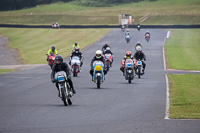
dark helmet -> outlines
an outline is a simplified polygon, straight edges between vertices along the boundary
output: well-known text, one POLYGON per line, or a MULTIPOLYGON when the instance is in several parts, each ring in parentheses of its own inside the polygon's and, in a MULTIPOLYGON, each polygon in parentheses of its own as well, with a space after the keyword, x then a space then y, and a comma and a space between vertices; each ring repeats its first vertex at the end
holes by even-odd
POLYGON ((74 48, 74 49, 77 54, 79 52, 79 48, 77 47, 74 48))
POLYGON ((107 48, 108 44, 106 42, 104 46, 106 46, 107 48))
POLYGON ((79 45, 77 44, 79 43, 75 42, 75 46, 79 45))
POLYGON ((55 64, 59 64, 58 65, 63 63, 63 57, 61 55, 57 55, 55 58, 55 64))
POLYGON ((52 46, 51 49, 53 52, 55 50, 55 46, 52 46))

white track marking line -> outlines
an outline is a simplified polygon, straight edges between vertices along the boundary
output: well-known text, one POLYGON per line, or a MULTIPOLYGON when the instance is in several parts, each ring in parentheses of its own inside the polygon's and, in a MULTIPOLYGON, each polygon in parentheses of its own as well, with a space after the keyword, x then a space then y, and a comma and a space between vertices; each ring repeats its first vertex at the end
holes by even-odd
POLYGON ((165 117, 164 119, 169 119, 169 108, 170 104, 169 97, 170 96, 169 91, 169 83, 167 74, 165 74, 166 82, 166 104, 165 117))
MULTIPOLYGON (((169 119, 169 108, 170 104, 169 97, 170 96, 169 91, 169 83, 168 79, 167 74, 165 74, 166 84, 166 106, 165 115, 164 119, 169 119)), ((164 41, 163 46, 163 58, 164 66, 164 70, 166 70, 166 64, 165 53, 165 49, 164 48, 167 38, 169 38, 170 30, 169 32, 168 30, 167 35, 164 41)))

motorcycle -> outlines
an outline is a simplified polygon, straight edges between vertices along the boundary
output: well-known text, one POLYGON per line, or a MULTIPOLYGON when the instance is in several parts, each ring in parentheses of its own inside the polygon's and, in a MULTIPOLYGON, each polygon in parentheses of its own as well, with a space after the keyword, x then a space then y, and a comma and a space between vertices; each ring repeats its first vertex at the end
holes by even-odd
POLYGON ((72 89, 69 84, 67 80, 67 77, 65 72, 64 71, 60 71, 56 73, 55 76, 56 83, 58 84, 60 94, 59 92, 60 95, 61 93, 60 97, 62 100, 65 106, 72 105, 72 95, 73 97, 72 89))
POLYGON ((80 71, 80 62, 81 64, 80 59, 78 56, 74 56, 73 58, 72 56, 71 63, 71 72, 72 72, 74 77, 78 77, 77 76, 80 71))
POLYGON ((145 39, 148 43, 150 39, 150 35, 148 34, 145 35, 145 39))
POLYGON ((110 67, 111 67, 112 59, 113 58, 111 54, 106 54, 104 55, 106 63, 106 68, 108 72, 110 67))
POLYGON ((100 89, 100 84, 104 82, 105 79, 104 74, 104 70, 103 72, 104 68, 104 64, 100 61, 94 61, 93 66, 93 71, 94 69, 93 74, 93 82, 97 84, 97 88, 100 89))
POLYGON ((54 62, 56 55, 57 54, 51 53, 48 55, 47 53, 48 57, 48 64, 51 68, 52 70, 52 68, 55 63, 55 60, 54 62))
POLYGON ((137 60, 136 63, 136 72, 135 72, 138 76, 139 79, 144 73, 143 69, 142 62, 141 60, 137 60))
POLYGON ((137 25, 137 30, 140 31, 140 27, 141 29, 140 25, 137 25))
POLYGON ((125 37, 125 38, 128 44, 130 42, 131 38, 131 37, 132 36, 128 35, 126 36, 125 37))
POLYGON ((131 82, 134 78, 134 72, 135 74, 134 69, 134 63, 132 59, 126 59, 125 64, 124 75, 126 80, 128 80, 128 83, 132 83, 131 82))

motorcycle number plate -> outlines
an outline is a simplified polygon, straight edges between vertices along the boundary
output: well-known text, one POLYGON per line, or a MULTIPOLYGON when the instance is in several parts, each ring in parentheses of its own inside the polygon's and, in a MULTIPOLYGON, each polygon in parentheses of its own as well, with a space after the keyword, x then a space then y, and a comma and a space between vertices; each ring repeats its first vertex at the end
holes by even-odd
POLYGON ((59 77, 58 78, 58 82, 60 82, 65 80, 65 77, 63 76, 59 77))
POLYGON ((106 58, 110 58, 110 56, 106 56, 106 58))
POLYGON ((127 67, 132 67, 132 64, 127 64, 127 67))
POLYGON ((137 65, 141 65, 142 63, 141 62, 137 62, 137 65))
POLYGON ((80 60, 77 58, 72 58, 75 60, 80 60))

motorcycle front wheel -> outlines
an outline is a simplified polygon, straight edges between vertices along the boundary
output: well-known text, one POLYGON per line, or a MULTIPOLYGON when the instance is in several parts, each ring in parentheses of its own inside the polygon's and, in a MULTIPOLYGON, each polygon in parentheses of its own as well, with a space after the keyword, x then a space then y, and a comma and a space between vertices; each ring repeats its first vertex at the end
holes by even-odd
POLYGON ((68 104, 67 101, 68 103, 67 98, 66 90, 64 86, 64 84, 62 88, 61 86, 62 99, 63 102, 65 106, 68 106, 68 104))

